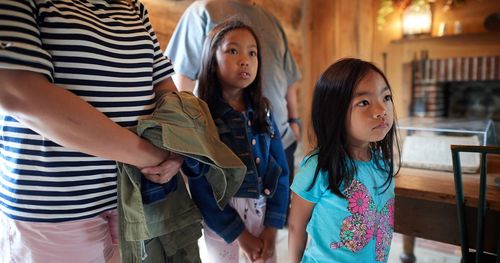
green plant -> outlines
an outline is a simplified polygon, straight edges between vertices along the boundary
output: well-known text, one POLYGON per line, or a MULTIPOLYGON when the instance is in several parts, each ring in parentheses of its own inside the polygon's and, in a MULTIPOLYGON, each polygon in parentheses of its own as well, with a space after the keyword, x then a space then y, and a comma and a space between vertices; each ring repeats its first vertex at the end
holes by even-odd
MULTIPOLYGON (((385 17, 394 11, 397 10, 403 11, 406 7, 412 3, 412 0, 382 0, 381 5, 378 11, 377 22, 378 28, 380 31, 385 23, 385 17)), ((413 2, 416 1, 423 1, 421 0, 413 0, 413 2)), ((429 1, 427 0, 422 0, 425 1, 429 1)))
MULTIPOLYGON (((429 3, 435 2, 437 0, 381 0, 380 7, 378 11, 377 18, 376 20, 378 29, 381 30, 386 22, 385 18, 397 9, 398 10, 403 11, 406 7, 415 2, 422 1, 429 3)), ((444 0, 443 11, 447 11, 456 7, 462 3, 466 0, 444 0)))
POLYGON ((385 22, 385 17, 391 13, 395 10, 393 0, 382 0, 381 3, 380 8, 379 8, 376 22, 377 24, 378 30, 382 30, 383 27, 386 21, 385 22))

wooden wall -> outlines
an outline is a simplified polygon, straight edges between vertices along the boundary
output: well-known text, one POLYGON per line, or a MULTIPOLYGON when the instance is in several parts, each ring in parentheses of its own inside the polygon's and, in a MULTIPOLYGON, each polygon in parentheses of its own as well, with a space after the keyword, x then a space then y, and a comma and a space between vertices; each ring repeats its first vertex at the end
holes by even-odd
MULTIPOLYGON (((449 11, 444 11, 443 7, 446 0, 437 0, 433 5, 433 34, 436 34, 438 25, 442 21, 447 23, 449 33, 452 33, 453 23, 458 19, 462 24, 462 35, 414 40, 402 40, 400 24, 401 11, 397 10, 389 15, 382 30, 377 30, 376 19, 381 0, 253 0, 258 4, 270 11, 281 21, 289 40, 289 44, 303 74, 302 80, 297 84, 299 89, 299 106, 301 114, 307 125, 312 92, 315 82, 328 65, 343 57, 355 57, 372 61, 385 71, 394 90, 396 107, 399 117, 407 116, 411 89, 409 76, 404 72, 404 65, 411 61, 421 50, 428 50, 430 58, 488 55, 500 55, 500 34, 486 33, 482 22, 489 13, 500 12, 500 0, 464 0, 449 11)), ((185 9, 191 4, 194 0, 141 0, 148 9, 151 21, 159 37, 162 48, 166 46, 178 20, 185 9)))
POLYGON ((150 20, 157 35, 161 46, 163 51, 165 49, 178 21, 185 10, 193 1, 191 0, 189 1, 185 0, 181 1, 165 0, 140 0, 146 7, 148 11, 150 20))
MULTIPOLYGON (((409 62, 416 57, 420 58, 420 52, 424 50, 428 52, 430 59, 456 57, 500 55, 500 32, 487 32, 483 25, 484 19, 491 13, 500 13, 500 0, 464 0, 446 12, 444 8, 445 0, 438 0, 432 5, 433 15, 433 23, 432 36, 413 39, 402 39, 400 19, 402 12, 398 9, 387 17, 387 22, 381 30, 375 30, 372 47, 373 53, 372 61, 380 65, 384 64, 383 53, 387 55, 386 62, 387 66, 386 73, 395 93, 395 101, 398 117, 403 117, 408 115, 411 97, 411 80, 409 62), (445 22, 447 26, 447 34, 443 37, 437 37, 438 26, 440 22, 445 22), (453 25, 455 21, 460 21, 462 25, 462 33, 458 35, 453 35, 453 25)), ((375 5, 380 5, 380 0, 374 0, 375 5)))

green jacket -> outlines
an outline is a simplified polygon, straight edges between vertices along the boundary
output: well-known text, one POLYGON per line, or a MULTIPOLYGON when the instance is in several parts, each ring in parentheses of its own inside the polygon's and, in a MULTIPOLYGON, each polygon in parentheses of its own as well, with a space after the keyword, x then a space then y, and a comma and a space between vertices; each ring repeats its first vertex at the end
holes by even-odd
MULTIPOLYGON (((210 165, 210 169, 205 176, 211 185, 214 196, 220 207, 224 207, 238 190, 244 178, 246 171, 246 167, 234 153, 221 141, 207 105, 189 92, 169 92, 159 99, 151 119, 139 121, 136 131, 138 135, 143 137, 159 147, 197 160, 210 165)), ((169 193, 164 200, 147 205, 143 204, 141 194, 141 173, 136 167, 118 162, 118 204, 120 216, 120 244, 123 262, 141 262, 141 257, 144 257, 144 245, 143 241, 162 236, 162 240, 170 240, 169 244, 163 245, 167 256, 173 255, 177 249, 181 249, 201 237, 201 217, 199 212, 190 197, 181 176, 175 176, 174 179, 179 180, 177 189, 169 193)))

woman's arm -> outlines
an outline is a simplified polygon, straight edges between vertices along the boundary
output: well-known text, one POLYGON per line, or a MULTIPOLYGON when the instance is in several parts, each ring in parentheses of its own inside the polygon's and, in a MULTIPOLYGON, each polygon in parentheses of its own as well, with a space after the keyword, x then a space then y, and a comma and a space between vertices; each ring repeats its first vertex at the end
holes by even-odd
MULTIPOLYGON (((170 153, 169 157, 163 162, 156 166, 151 166, 141 169, 141 173, 149 180, 156 183, 166 183, 178 172, 182 165, 184 160, 183 156, 174 153, 170 153), (162 176, 166 174, 172 176, 162 176)), ((154 91, 157 99, 161 97, 164 93, 170 92, 177 91, 176 87, 173 82, 171 78, 167 78, 158 83, 154 87, 154 91)))
POLYGON ((176 86, 172 80, 172 78, 167 78, 158 83, 154 86, 154 91, 157 98, 161 97, 164 93, 169 92, 177 91, 177 90, 176 86))
POLYGON ((175 84, 178 88, 179 90, 184 91, 194 92, 195 87, 196 85, 196 81, 191 79, 185 75, 184 75, 181 73, 177 73, 173 75, 172 78, 175 84))
MULTIPOLYGON (((288 88, 286 96, 288 115, 288 119, 300 119, 299 113, 298 110, 297 93, 297 89, 296 85, 292 85, 288 88)), ((297 142, 301 142, 301 128, 298 122, 290 122, 289 124, 294 134, 295 138, 297 142)))
POLYGON ((314 203, 309 202, 292 192, 292 201, 290 213, 288 220, 288 242, 289 258, 291 263, 296 263, 300 262, 303 256, 304 250, 306 246, 307 240, 306 226, 310 219, 312 211, 314 207, 314 203))
POLYGON ((154 146, 127 129, 119 126, 87 102, 70 92, 49 82, 45 76, 37 73, 19 70, 10 70, 0 69, 0 110, 6 112, 21 123, 45 137, 63 146, 89 154, 134 165, 140 168, 160 165, 169 156, 168 152, 154 146))

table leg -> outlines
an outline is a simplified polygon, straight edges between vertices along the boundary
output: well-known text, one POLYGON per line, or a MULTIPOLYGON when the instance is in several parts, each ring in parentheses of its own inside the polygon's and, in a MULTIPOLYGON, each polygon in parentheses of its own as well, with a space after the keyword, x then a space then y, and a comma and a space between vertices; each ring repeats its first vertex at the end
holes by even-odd
POLYGON ((414 254, 415 237, 413 236, 403 235, 403 251, 401 255, 400 254, 400 259, 402 263, 412 263, 416 262, 416 258, 414 254))

